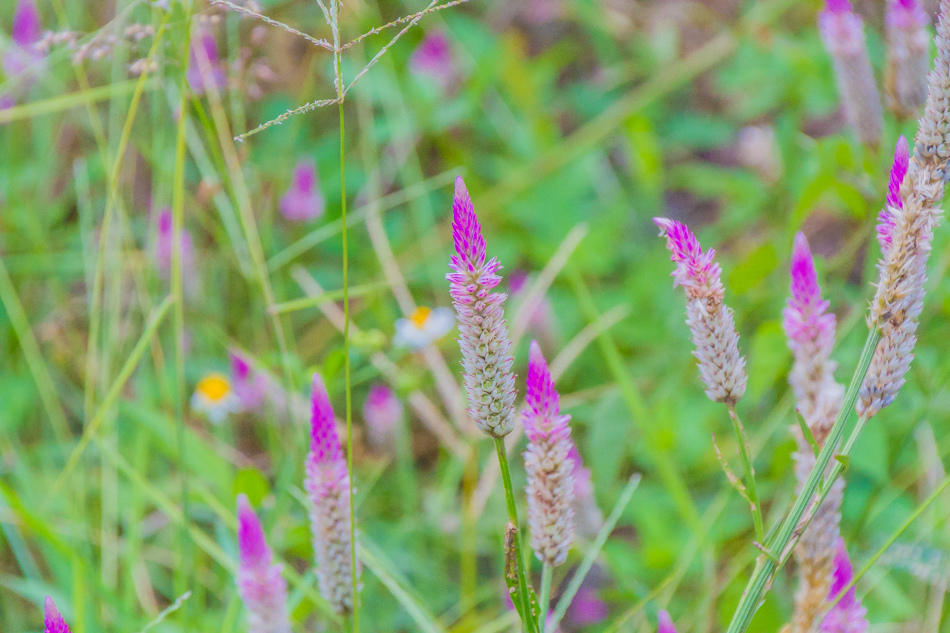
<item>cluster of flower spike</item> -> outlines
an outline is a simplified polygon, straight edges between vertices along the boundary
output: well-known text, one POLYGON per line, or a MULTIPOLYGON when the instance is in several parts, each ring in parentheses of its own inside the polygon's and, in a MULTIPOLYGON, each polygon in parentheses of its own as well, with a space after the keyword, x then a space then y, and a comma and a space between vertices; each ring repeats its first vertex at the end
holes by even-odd
POLYGON ((347 464, 341 447, 333 411, 325 386, 319 375, 314 375, 312 397, 312 423, 311 446, 306 463, 306 489, 309 496, 311 525, 319 588, 322 595, 339 614, 349 613, 353 606, 351 543, 350 485, 347 464))
POLYGON ((683 286, 688 298, 686 322, 691 332, 701 377, 706 387, 706 394, 713 401, 735 404, 745 392, 747 380, 745 361, 738 350, 738 336, 735 329, 733 313, 723 302, 724 294, 720 267, 714 260, 715 251, 711 249, 703 252, 697 239, 685 224, 665 218, 655 218, 654 222, 660 227, 660 235, 666 237, 667 245, 676 268, 672 274, 675 285, 683 286))
POLYGON ((237 582, 239 593, 247 608, 248 630, 257 633, 290 633, 290 628, 287 609, 287 585, 282 576, 281 566, 274 562, 272 552, 267 542, 263 529, 246 496, 242 494, 238 496, 237 507, 238 530, 237 532, 240 561, 237 577, 237 582))
MULTIPOLYGON (((783 325, 795 360, 788 378, 796 397, 798 410, 818 444, 823 444, 840 410, 844 395, 842 386, 835 381, 833 374, 836 365, 830 357, 835 337, 835 316, 828 311, 829 303, 822 298, 813 259, 806 238, 800 233, 796 236, 791 261, 791 295, 783 314, 783 325)), ((794 616, 790 633, 810 633, 825 608, 830 585, 836 544, 839 538, 840 508, 843 496, 843 480, 837 479, 796 546, 796 556, 799 566, 799 587, 796 595, 794 616)), ((799 491, 816 463, 813 451, 797 425, 792 429, 796 437, 795 470, 799 491)))
POLYGON ((870 314, 870 322, 881 329, 881 338, 859 395, 857 413, 868 418, 893 402, 903 383, 913 357, 919 315, 922 311, 927 265, 931 249, 933 231, 941 219, 940 203, 943 197, 950 152, 950 1, 942 0, 936 38, 938 54, 928 81, 928 94, 923 116, 919 122, 913 156, 908 162, 899 144, 890 181, 900 180, 899 196, 893 198, 891 189, 885 216, 878 229, 883 247, 878 267, 880 276, 870 314))
POLYGON ((45 599, 44 612, 44 633, 70 633, 70 629, 51 598, 48 595, 45 599))
POLYGON ((491 291, 501 282, 501 277, 495 273, 502 267, 496 258, 486 260, 486 244, 468 192, 461 177, 456 180, 453 208, 453 237, 456 254, 452 256, 450 266, 453 272, 445 275, 451 286, 450 291, 458 317, 459 341, 470 416, 482 431, 496 438, 504 437, 513 430, 515 422, 515 379, 512 369, 511 345, 504 315, 505 294, 491 291))
POLYGON ((930 49, 927 28, 929 18, 924 8, 918 0, 888 0, 886 16, 887 62, 885 77, 885 91, 889 108, 902 116, 915 116, 925 101, 927 94, 927 76, 930 66, 930 49))
POLYGON ((531 547, 542 562, 554 566, 565 562, 574 537, 574 464, 569 456, 573 446, 570 435, 569 416, 560 413, 559 396, 554 386, 551 374, 537 342, 531 341, 526 387, 526 407, 523 421, 528 443, 524 456, 527 479, 528 521, 531 534, 531 547))
POLYGON ((843 540, 839 539, 837 543, 834 564, 833 578, 827 598, 828 601, 836 601, 821 623, 820 628, 820 633, 865 633, 868 629, 868 623, 866 617, 867 610, 856 596, 854 586, 838 599, 843 589, 851 583, 854 577, 853 570, 843 540))
POLYGON ((840 95, 848 122, 863 144, 876 145, 880 140, 883 127, 883 115, 881 102, 867 50, 863 22, 853 11, 849 0, 827 0, 825 10, 819 15, 819 28, 826 47, 833 61, 840 95))

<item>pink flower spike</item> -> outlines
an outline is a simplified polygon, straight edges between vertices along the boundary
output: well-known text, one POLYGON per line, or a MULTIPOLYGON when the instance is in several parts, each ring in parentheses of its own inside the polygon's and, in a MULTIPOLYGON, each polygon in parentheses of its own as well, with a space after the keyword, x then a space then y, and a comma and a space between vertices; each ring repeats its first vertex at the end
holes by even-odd
POLYGON ((46 595, 44 607, 44 633, 70 633, 70 630, 51 597, 46 595))
POLYGON ((311 407, 312 415, 311 440, 311 451, 316 461, 323 464, 343 459, 343 454, 339 438, 334 414, 324 382, 318 374, 313 374, 311 407))
POLYGON ((658 612, 658 624, 657 633, 677 633, 677 632, 670 615, 665 609, 658 612))
MULTIPOLYGON (((820 627, 821 633, 865 633, 869 627, 866 617, 867 610, 856 596, 855 588, 851 587, 831 609, 823 620, 820 627)), ((829 596, 829 602, 836 600, 842 590, 850 584, 854 578, 853 571, 843 540, 839 539, 834 564, 834 568, 829 596)))
POLYGON ((486 256, 486 245, 480 224, 476 215, 469 193, 461 176, 458 176, 455 183, 455 192, 453 204, 453 240, 455 248, 461 263, 475 269, 481 268, 485 264, 486 256))
POLYGON ((221 61, 218 46, 214 36, 211 32, 203 30, 193 35, 188 67, 186 73, 186 78, 192 91, 197 95, 202 95, 212 86, 220 89, 225 86, 227 77, 221 61), (207 66, 206 73, 201 72, 206 59, 207 66), (199 59, 199 52, 203 54, 204 59, 199 59))
POLYGON ((33 0, 20 0, 14 13, 12 23, 11 38, 14 43, 22 48, 26 48, 33 45, 40 39, 42 26, 40 16, 36 6, 33 0))
POLYGON ((246 496, 242 493, 237 498, 237 517, 238 521, 237 536, 240 560, 237 576, 238 591, 248 611, 248 630, 258 633, 289 633, 290 629, 287 607, 287 586, 282 574, 281 566, 274 562, 272 552, 268 544, 262 527, 246 496))
POLYGON ((900 190, 908 170, 909 164, 909 148, 905 137, 901 135, 896 145, 893 163, 890 174, 886 203, 878 217, 877 236, 883 252, 891 245, 891 237, 896 220, 896 215, 904 208, 900 190))
POLYGON ((676 264, 676 268, 671 274, 674 279, 674 286, 682 285, 690 297, 701 297, 721 290, 721 270, 718 264, 714 262, 715 251, 710 249, 704 253, 696 237, 685 224, 665 218, 654 218, 654 222, 660 229, 660 237, 666 237, 666 244, 671 254, 671 260, 676 264))
POLYGON ((306 160, 300 160, 294 168, 292 182, 287 191, 281 199, 280 206, 280 211, 285 218, 292 221, 306 221, 321 217, 325 211, 325 199, 319 187, 316 167, 314 163, 306 160))
POLYGON ((814 263, 807 240, 800 231, 796 236, 791 261, 791 295, 783 312, 783 326, 789 339, 789 345, 794 348, 813 341, 824 351, 830 353, 834 340, 836 318, 833 313, 828 313, 829 302, 822 299, 814 263))

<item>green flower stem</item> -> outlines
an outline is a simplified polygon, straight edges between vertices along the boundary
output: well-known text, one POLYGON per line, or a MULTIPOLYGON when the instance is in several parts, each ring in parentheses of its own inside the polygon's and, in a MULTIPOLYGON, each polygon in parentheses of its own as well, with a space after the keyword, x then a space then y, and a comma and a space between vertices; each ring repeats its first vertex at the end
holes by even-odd
POLYGON ((754 470, 749 450, 749 446, 745 429, 736 411, 735 404, 728 404, 730 417, 738 443, 740 456, 744 469, 746 490, 751 507, 755 528, 756 538, 759 543, 764 543, 765 535, 761 506, 757 493, 754 470))
POLYGON ((542 568, 541 591, 539 601, 540 611, 538 625, 540 633, 545 633, 548 610, 550 599, 551 587, 552 583, 553 567, 548 563, 544 563, 542 568))
MULTIPOLYGON (((527 581, 524 569, 524 560, 521 539, 521 532, 519 528, 515 535, 515 552, 519 593, 525 610, 525 617, 522 625, 530 633, 538 633, 537 624, 530 615, 530 601, 527 581)), ((500 467, 506 498, 506 502, 509 520, 515 527, 519 525, 510 474, 508 460, 503 438, 494 438, 495 445, 500 467)))
MULTIPOLYGON (((760 556, 747 586, 744 591, 726 633, 745 633, 749 626, 776 572, 784 561, 786 551, 792 542, 806 509, 810 506, 829 462, 843 435, 845 426, 855 405, 860 387, 864 380, 881 335, 878 327, 873 327, 868 335, 857 367, 855 371, 839 414, 819 455, 793 507, 781 524, 774 539, 766 544, 779 560, 766 556, 760 556)), ((846 457, 850 451, 865 421, 859 421, 841 454, 846 457)), ((825 490, 829 489, 834 477, 841 472, 843 465, 839 461, 829 475, 824 486, 825 490)))

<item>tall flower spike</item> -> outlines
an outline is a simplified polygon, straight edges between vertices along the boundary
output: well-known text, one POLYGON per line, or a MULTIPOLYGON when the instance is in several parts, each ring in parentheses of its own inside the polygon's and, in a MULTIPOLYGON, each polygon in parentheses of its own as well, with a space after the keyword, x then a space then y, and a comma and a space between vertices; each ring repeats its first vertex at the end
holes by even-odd
POLYGON ((909 148, 905 137, 901 135, 897 142, 889 180, 886 202, 878 216, 877 237, 883 253, 891 243, 891 236, 897 216, 901 213, 903 206, 901 194, 901 187, 908 170, 909 162, 909 148))
POLYGON ((46 596, 44 607, 44 633, 71 633, 69 628, 50 596, 46 596))
POLYGON ((287 605, 287 586, 282 574, 281 565, 274 562, 272 552, 267 542, 263 529, 257 516, 251 507, 246 495, 240 494, 237 500, 237 513, 238 525, 237 534, 240 563, 237 575, 237 582, 239 593, 247 609, 248 630, 257 633, 290 633, 287 605))
POLYGON ((470 416, 482 431, 496 438, 504 437, 513 430, 515 422, 515 377, 512 371, 511 344, 504 315, 505 294, 492 291, 502 280, 496 273, 502 266, 495 257, 486 261, 486 244, 468 192, 461 177, 456 179, 453 209, 453 238, 456 254, 451 257, 450 268, 454 271, 446 275, 455 309, 458 315, 459 344, 462 352, 462 363, 470 416))
POLYGON ((688 298, 686 322, 691 332, 701 377, 706 387, 706 394, 713 402, 736 403, 745 392, 747 381, 745 362, 738 349, 738 336, 735 329, 733 311, 723 303, 724 294, 720 267, 714 260, 715 250, 703 252, 697 239, 685 224, 665 218, 654 218, 662 237, 666 237, 666 244, 676 268, 673 273, 674 285, 682 285, 688 298))
POLYGON ((849 0, 827 0, 825 9, 819 16, 819 28, 826 47, 833 61, 840 95, 848 122, 862 143, 874 146, 880 141, 883 125, 881 102, 866 46, 863 21, 854 13, 849 0))
POLYGON ((929 17, 919 0, 888 0, 886 16, 887 64, 885 74, 885 90, 888 107, 899 115, 908 117, 917 115, 927 96, 927 78, 930 62, 930 49, 927 28, 929 17))
POLYGON ((325 386, 321 378, 315 374, 313 379, 311 445, 307 458, 305 486, 310 499, 310 516, 318 582, 321 594, 339 614, 349 613, 353 605, 350 527, 352 519, 350 512, 349 495, 350 488, 348 468, 340 442, 333 412, 325 386))
MULTIPOLYGON (((831 609, 822 621, 820 628, 820 633, 865 633, 868 629, 868 623, 866 619, 867 610, 856 596, 855 588, 851 587, 831 609)), ((845 587, 851 583, 854 577, 852 567, 843 541, 839 539, 835 556, 833 578, 828 596, 828 601, 834 601, 845 587)))
POLYGON ((527 476, 526 494, 528 502, 528 521, 531 534, 531 546, 539 560, 554 567, 565 562, 574 537, 574 492, 573 463, 569 456, 573 443, 570 436, 569 416, 560 414, 559 398, 546 362, 536 341, 531 341, 526 390, 526 407, 523 421, 528 443, 524 456, 527 476))
POLYGON ((918 319, 922 311, 927 264, 932 246, 933 231, 942 218, 940 203, 943 198, 950 156, 950 144, 945 140, 950 134, 950 0, 942 0, 937 27, 937 56, 928 80, 928 95, 923 115, 919 120, 914 152, 900 190, 901 208, 893 214, 892 226, 883 229, 891 239, 878 264, 879 278, 869 317, 869 323, 880 328, 881 338, 860 392, 856 409, 860 416, 870 417, 893 402, 903 383, 913 357, 918 319))
MULTIPOLYGON (((791 295, 783 314, 783 325, 795 360, 788 379, 796 396, 798 409, 819 445, 823 444, 841 408, 844 392, 833 376, 836 365, 830 358, 835 336, 835 316, 828 312, 829 303, 822 299, 814 263, 807 241, 801 232, 795 238, 791 266, 791 295)), ((795 551, 799 567, 799 587, 795 599, 795 608, 790 633, 810 633, 824 610, 829 588, 836 543, 839 536, 840 510, 843 494, 843 479, 836 480, 826 499, 801 537, 795 551)), ((814 452, 796 424, 793 428, 797 446, 794 456, 796 476, 800 490, 815 464, 814 452)))

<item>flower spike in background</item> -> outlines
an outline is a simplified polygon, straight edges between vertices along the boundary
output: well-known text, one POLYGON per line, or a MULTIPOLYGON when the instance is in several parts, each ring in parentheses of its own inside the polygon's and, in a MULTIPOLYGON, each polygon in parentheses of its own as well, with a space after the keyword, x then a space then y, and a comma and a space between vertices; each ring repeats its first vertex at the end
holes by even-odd
MULTIPOLYGON (((835 362, 830 358, 835 339, 836 316, 828 311, 829 303, 822 298, 814 263, 807 240, 801 232, 795 238, 791 262, 791 294, 783 314, 783 324, 794 359, 789 381, 796 396, 797 408, 819 446, 823 445, 842 406, 845 389, 834 380, 835 362)), ((824 611, 839 532, 840 514, 844 484, 841 478, 833 483, 828 495, 801 536, 795 551, 799 569, 799 583, 790 633, 810 633, 824 611)), ((815 463, 814 451, 797 424, 792 430, 796 439, 795 470, 799 493, 815 463)))
POLYGON ((456 179, 453 209, 453 238, 456 254, 452 256, 450 266, 453 272, 445 275, 451 286, 450 292, 458 317, 459 340, 470 416, 482 431, 496 438, 504 437, 513 430, 515 422, 515 379, 512 369, 511 345, 504 314, 505 294, 491 291, 502 281, 497 272, 502 267, 497 259, 486 260, 486 244, 468 192, 461 177, 456 179))
POLYGON ((325 386, 319 375, 313 377, 311 447, 307 457, 305 486, 310 499, 310 513, 314 552, 317 566, 316 573, 321 594, 339 614, 347 614, 352 610, 353 602, 352 568, 350 551, 351 517, 349 499, 349 472, 338 434, 334 415, 325 386))
POLYGON ((826 47, 833 60, 840 96, 847 120, 861 142, 866 145, 875 146, 880 142, 883 125, 881 102, 867 50, 863 22, 853 10, 849 0, 827 0, 825 9, 819 16, 819 28, 826 47))
POLYGON ((554 387, 550 372, 537 342, 531 341, 526 391, 526 407, 523 421, 528 443, 524 456, 527 479, 528 521, 531 534, 531 546, 539 560, 551 566, 559 565, 565 562, 574 537, 574 464, 569 455, 574 446, 570 436, 569 416, 560 414, 559 396, 554 387))
POLYGON ((661 610, 658 614, 658 624, 657 633, 677 633, 671 617, 666 610, 661 610))
POLYGON ((885 75, 885 88, 888 107, 900 116, 913 117, 918 115, 927 95, 927 77, 930 66, 930 40, 927 28, 929 17, 919 0, 887 0, 886 22, 887 56, 887 63, 885 75))
POLYGON ((325 198, 320 189, 316 165, 312 162, 307 160, 300 160, 294 168, 290 186, 280 201, 280 211, 285 218, 291 221, 307 221, 321 217, 325 210, 325 198))
MULTIPOLYGON (((830 610, 822 621, 820 628, 820 633, 865 633, 869 626, 866 617, 867 610, 856 596, 855 588, 851 587, 830 610)), ((836 600, 843 589, 851 583, 854 577, 852 566, 843 540, 839 539, 836 545, 836 552, 834 563, 833 579, 828 597, 829 602, 836 600)))
POLYGON ((237 498, 237 513, 238 525, 237 534, 240 563, 237 575, 237 581, 239 593, 247 609, 248 630, 257 633, 290 633, 290 628, 287 609, 287 586, 282 574, 281 566, 275 562, 258 517, 250 506, 247 496, 242 493, 237 498))
POLYGON ((724 289, 721 280, 721 269, 714 259, 715 251, 711 249, 703 252, 697 239, 685 224, 665 218, 653 218, 660 230, 660 236, 666 238, 666 243, 676 268, 672 274, 675 284, 683 287, 687 295, 687 324, 691 332, 702 380, 706 386, 706 394, 712 401, 735 404, 745 392, 747 380, 745 361, 738 350, 738 336, 735 330, 733 311, 723 303, 724 289))

